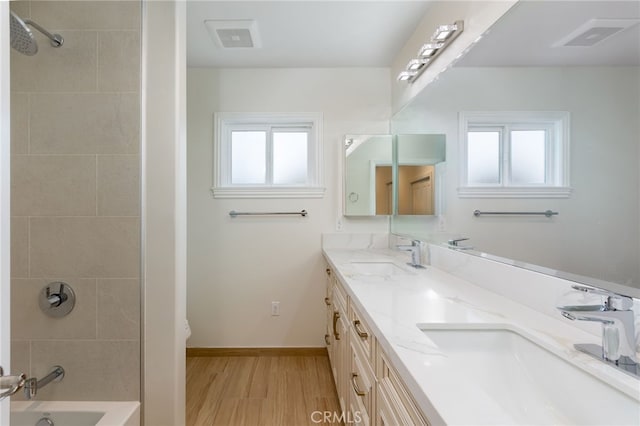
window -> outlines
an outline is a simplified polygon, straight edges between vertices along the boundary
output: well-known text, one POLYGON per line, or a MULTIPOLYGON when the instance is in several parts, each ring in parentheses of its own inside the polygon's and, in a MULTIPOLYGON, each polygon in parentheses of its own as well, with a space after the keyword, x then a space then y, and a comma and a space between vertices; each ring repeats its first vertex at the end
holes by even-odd
POLYGON ((464 112, 460 114, 461 155, 460 170, 460 187, 458 191, 460 197, 538 197, 551 198, 568 197, 570 193, 569 182, 569 117, 567 112, 515 112, 464 112))
POLYGON ((322 118, 320 114, 272 114, 216 113, 215 118, 214 164, 215 164, 213 195, 220 198, 318 198, 323 196, 321 173, 321 134, 322 118))

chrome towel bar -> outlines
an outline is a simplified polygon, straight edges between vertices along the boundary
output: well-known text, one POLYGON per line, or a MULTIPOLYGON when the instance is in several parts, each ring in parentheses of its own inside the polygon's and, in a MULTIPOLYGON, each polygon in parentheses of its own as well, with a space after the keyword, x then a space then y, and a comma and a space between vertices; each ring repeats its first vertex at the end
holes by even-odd
POLYGON ((473 215, 477 217, 483 215, 543 215, 549 218, 555 215, 557 215, 560 213, 549 210, 542 212, 485 212, 478 210, 474 210, 473 215))
POLYGON ((240 216, 258 216, 281 215, 299 215, 303 217, 307 217, 308 213, 305 209, 298 212, 237 212, 233 210, 228 213, 233 218, 240 216))

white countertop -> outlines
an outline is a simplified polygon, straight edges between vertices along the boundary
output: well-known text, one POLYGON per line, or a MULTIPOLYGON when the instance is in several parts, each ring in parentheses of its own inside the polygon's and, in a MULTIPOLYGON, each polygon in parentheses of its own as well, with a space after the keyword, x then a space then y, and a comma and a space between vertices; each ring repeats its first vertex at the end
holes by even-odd
MULTIPOLYGON (((601 343, 599 338, 576 327, 560 317, 556 319, 442 271, 433 267, 417 270, 404 265, 408 258, 407 253, 384 249, 347 249, 325 248, 323 252, 357 308, 372 329, 381 346, 432 424, 517 424, 523 422, 511 414, 509 409, 485 393, 478 383, 468 382, 459 370, 443 360, 443 354, 418 327, 439 325, 466 328, 504 328, 513 330, 558 356, 609 384, 638 402, 638 421, 640 425, 640 381, 574 349, 574 343, 601 343), (356 274, 352 265, 353 261, 392 261, 411 273, 384 277, 356 274)), ((584 404, 598 404, 598 401, 584 401, 584 404)))

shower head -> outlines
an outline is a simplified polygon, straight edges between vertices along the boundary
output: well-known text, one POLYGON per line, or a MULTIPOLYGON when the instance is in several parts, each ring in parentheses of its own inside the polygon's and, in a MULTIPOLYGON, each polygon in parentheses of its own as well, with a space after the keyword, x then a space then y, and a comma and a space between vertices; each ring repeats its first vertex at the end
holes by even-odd
POLYGON ((27 19, 23 20, 11 11, 10 18, 11 42, 11 46, 18 51, 31 57, 37 53, 38 49, 37 43, 32 32, 26 25, 30 25, 50 39, 51 45, 54 47, 61 47, 64 41, 62 37, 58 34, 52 34, 32 20, 27 19))
POLYGON ((10 37, 11 47, 24 54, 30 56, 32 56, 36 54, 38 50, 38 46, 31 30, 27 27, 25 22, 14 13, 10 12, 10 37))

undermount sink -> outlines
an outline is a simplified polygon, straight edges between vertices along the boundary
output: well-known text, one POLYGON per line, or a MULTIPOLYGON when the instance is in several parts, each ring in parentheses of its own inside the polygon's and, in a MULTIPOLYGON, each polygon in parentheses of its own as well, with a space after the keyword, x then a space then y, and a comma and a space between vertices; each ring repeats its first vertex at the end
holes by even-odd
POLYGON ((410 274, 410 272, 398 266, 394 262, 385 261, 375 262, 372 261, 368 262, 351 262, 351 265, 355 273, 361 275, 387 276, 398 275, 403 275, 410 274))
POLYGON ((640 424, 640 403, 622 392, 608 385, 516 332, 505 329, 436 328, 418 325, 425 335, 434 343, 444 356, 435 361, 438 365, 460 374, 461 386, 468 384, 482 390, 482 397, 504 410, 514 423, 525 424, 572 424, 589 425, 602 424, 613 425, 640 424))

